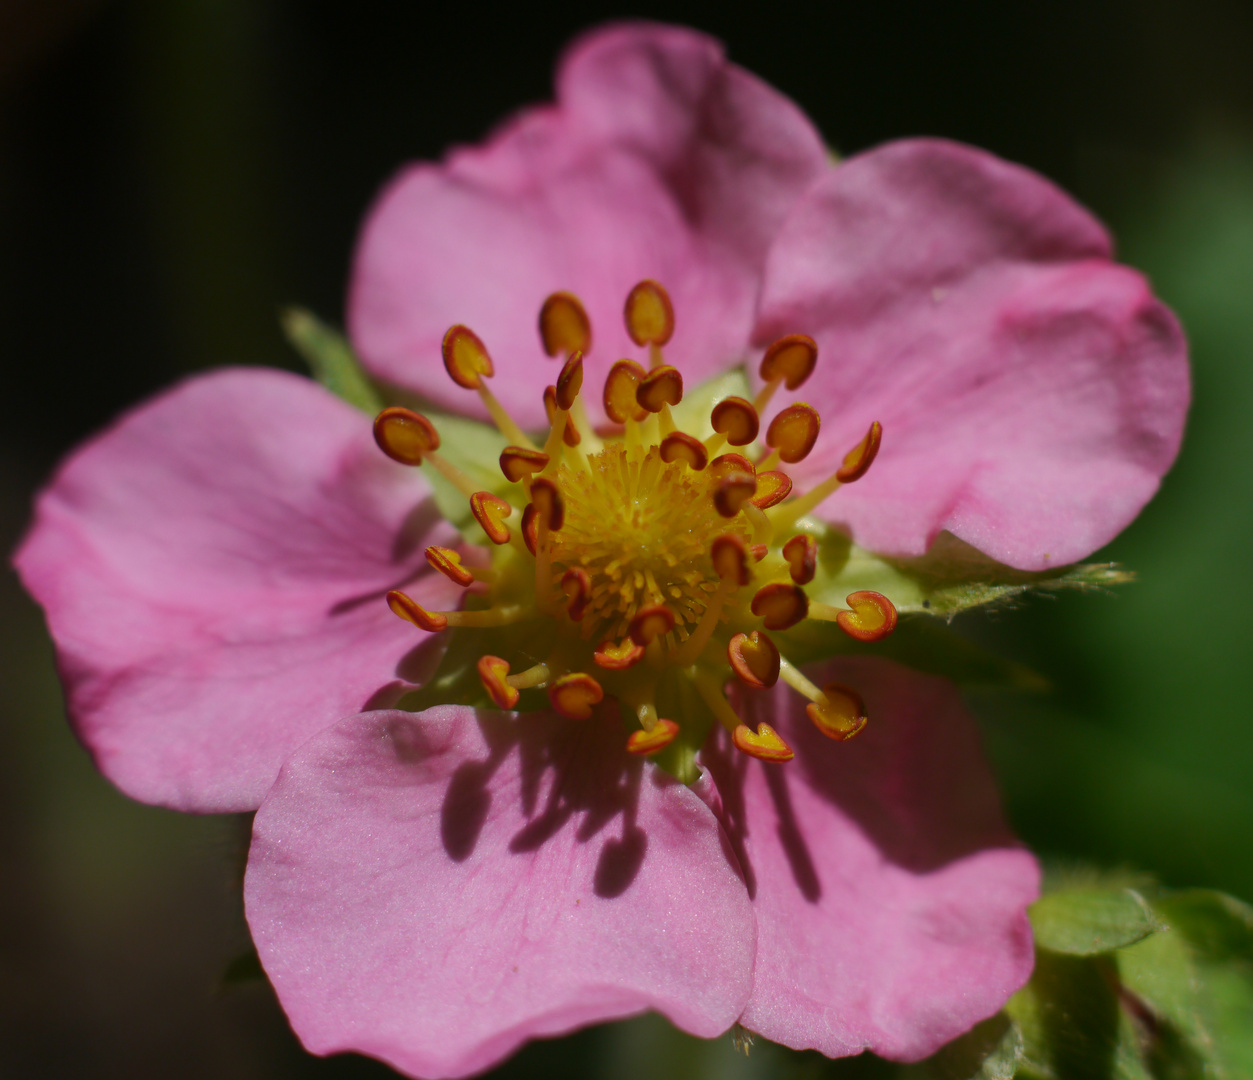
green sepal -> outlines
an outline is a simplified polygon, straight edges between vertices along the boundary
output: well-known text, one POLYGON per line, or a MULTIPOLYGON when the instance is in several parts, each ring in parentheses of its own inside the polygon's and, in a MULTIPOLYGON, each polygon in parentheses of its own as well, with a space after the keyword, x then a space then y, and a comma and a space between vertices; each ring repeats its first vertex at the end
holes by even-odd
POLYGON ((1109 887, 1095 884, 1066 887, 1047 894, 1033 905, 1030 913, 1037 946, 1055 952, 1078 956, 1099 955, 1132 945, 1166 928, 1139 891, 1131 887, 1109 887))
POLYGON ((290 307, 281 312, 281 321, 285 336, 307 363, 315 379, 334 394, 372 416, 383 408, 383 402, 373 383, 365 373, 347 339, 307 310, 299 307, 290 307))
POLYGON ((969 1032, 950 1043, 926 1061, 902 1070, 904 1080, 1013 1080, 1023 1057, 1024 1047, 1021 1028, 1003 1012, 978 1024, 969 1032))

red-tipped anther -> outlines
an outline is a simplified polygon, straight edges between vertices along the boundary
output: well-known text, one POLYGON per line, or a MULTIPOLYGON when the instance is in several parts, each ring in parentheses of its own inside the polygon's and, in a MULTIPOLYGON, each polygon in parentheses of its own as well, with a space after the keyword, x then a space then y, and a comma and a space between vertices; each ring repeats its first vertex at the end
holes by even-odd
POLYGON ((735 473, 742 473, 751 476, 756 476, 755 467, 749 459, 737 453, 731 452, 715 457, 709 464, 709 473, 712 479, 718 480, 735 473))
POLYGON ((638 663, 644 656, 645 650, 643 646, 637 644, 629 637, 617 644, 607 640, 601 643, 592 655, 596 665, 607 670, 626 670, 638 663))
POLYGON ((732 740, 737 749, 751 756, 767 762, 780 763, 791 760, 795 753, 770 725, 763 722, 758 725, 758 729, 755 733, 745 724, 738 725, 732 733, 732 740))
POLYGON ((858 591, 848 595, 846 600, 852 610, 839 612, 835 620, 842 631, 859 641, 868 642, 878 641, 892 633, 897 623, 897 611, 889 599, 881 594, 871 591, 858 591))
POLYGON ((808 598, 801 588, 793 584, 773 583, 765 586, 756 593, 751 603, 751 613, 762 618, 765 627, 770 630, 783 630, 791 627, 804 619, 808 612, 808 598))
POLYGON ((493 363, 483 343, 474 332, 462 325, 455 325, 446 332, 442 345, 442 355, 449 375, 457 385, 467 389, 478 389, 483 377, 492 377, 494 373, 493 363))
POLYGON ((424 416, 403 407, 390 407, 381 411, 374 421, 373 430, 376 443, 385 454, 394 460, 407 465, 420 465, 424 454, 439 449, 440 437, 433 425, 424 416))
POLYGON ((520 696, 520 691, 505 682, 510 670, 510 664, 499 656, 483 655, 477 662, 477 670, 482 684, 494 703, 501 709, 509 710, 515 708, 520 696))
POLYGON ((832 682, 825 685, 822 692, 825 700, 809 704, 806 708, 807 715, 822 733, 837 741, 846 741, 860 732, 867 724, 867 714, 861 697, 855 690, 844 684, 832 682))
POLYGON ((646 376, 645 370, 635 361, 626 359, 617 361, 611 368, 604 386, 603 403, 606 414, 614 422, 624 424, 629 420, 643 420, 649 413, 638 404, 636 392, 646 376))
POLYGON ((743 505, 755 495, 757 481, 754 475, 736 472, 725 476, 718 480, 713 489, 713 502, 716 510, 722 517, 733 518, 738 514, 743 505))
POLYGON ((570 410, 581 389, 583 381, 583 358, 581 352, 575 352, 568 357, 559 375, 555 388, 557 405, 564 410, 570 410))
POLYGON ((627 752, 640 756, 647 756, 657 753, 674 741, 680 731, 678 723, 660 717, 650 731, 639 730, 632 732, 627 741, 627 752))
POLYGON ((662 439, 659 452, 663 461, 670 462, 677 460, 683 461, 694 471, 701 471, 707 466, 708 454, 703 443, 692 436, 682 432, 676 431, 662 439))
POLYGON ((751 501, 754 505, 763 510, 782 502, 790 493, 792 489, 792 479, 786 474, 775 469, 757 474, 757 493, 751 501))
POLYGON ((602 687, 591 675, 580 672, 566 674, 554 681, 549 688, 550 701, 557 712, 568 719, 581 720, 589 718, 592 714, 594 706, 603 700, 604 694, 602 687))
POLYGON ((560 531, 564 522, 564 503, 557 483, 546 477, 540 477, 533 482, 531 488, 531 502, 536 507, 537 523, 544 524, 550 531, 560 531))
POLYGON ((741 446, 750 444, 756 439, 759 429, 759 417, 754 405, 740 397, 728 397, 715 405, 711 413, 711 425, 714 431, 725 436, 728 443, 733 446, 741 446))
POLYGON ((779 339, 770 346, 763 357, 759 371, 761 377, 766 383, 782 378, 788 390, 796 390, 808 379, 814 369, 817 358, 817 347, 812 338, 802 334, 793 334, 779 339))
POLYGON ((662 365, 646 373, 636 390, 636 400, 639 406, 649 412, 655 413, 660 412, 664 405, 677 405, 683 398, 683 382, 681 374, 677 369, 669 365, 662 365))
POLYGON ((778 649, 763 632, 754 631, 749 634, 739 633, 733 636, 728 644, 728 661, 736 676, 747 685, 755 689, 766 689, 775 685, 780 675, 781 661, 778 649))
POLYGON ((449 548, 437 546, 430 546, 425 549, 425 557, 429 565, 454 583, 464 588, 472 584, 474 579, 472 574, 462 563, 460 554, 449 548))
POLYGON ((513 507, 505 500, 489 492, 477 492, 470 497, 470 504, 473 516, 493 543, 500 545, 507 543, 510 538, 510 530, 502 523, 513 513, 513 507))
MULTIPOLYGON (((557 423, 558 411, 558 406, 555 386, 547 386, 544 392, 543 400, 547 418, 550 427, 557 423)), ((573 447, 579 445, 581 436, 574 424, 567 421, 564 427, 563 440, 566 446, 573 447)))
POLYGON ((782 548, 782 554, 787 561, 792 579, 798 586, 810 583, 815 576, 817 564, 817 543, 810 535, 798 534, 789 539, 782 548))
POLYGON ((759 562, 763 560, 769 552, 769 547, 765 544, 753 544, 749 546, 749 551, 755 562, 759 562))
POLYGON ((655 639, 670 632, 675 624, 675 616, 666 605, 658 604, 640 608, 630 622, 628 630, 631 641, 637 645, 646 647, 655 639))
POLYGON ((539 450, 508 445, 501 453, 499 461, 502 472, 509 481, 515 483, 527 476, 542 471, 549 462, 549 455, 539 450))
POLYGON ((714 539, 711 546, 711 561, 720 580, 736 587, 747 585, 750 579, 748 547, 741 538, 732 534, 723 534, 714 539))
POLYGON ((634 286, 628 295, 624 309, 625 324, 630 337, 637 346, 652 345, 665 345, 671 338, 674 328, 674 317, 672 304, 665 288, 655 281, 645 279, 634 286))
POLYGON ((410 622, 424 631, 433 632, 441 631, 447 627, 448 621, 445 615, 428 611, 421 605, 406 594, 398 590, 389 591, 386 598, 389 607, 395 615, 410 622))
POLYGON ((850 483, 862 477, 870 467, 878 453, 882 432, 881 424, 875 420, 871 425, 866 435, 857 446, 846 455, 835 477, 842 483, 850 483))
POLYGON ((782 410, 774 417, 767 431, 766 442, 773 449, 778 450, 781 460, 789 464, 798 463, 808 456, 816 441, 820 427, 819 413, 807 403, 796 403, 782 410))
POLYGON ((567 570, 562 577, 560 584, 562 591, 569 600, 567 613, 572 621, 577 622, 581 621, 590 600, 591 588, 590 578, 586 571, 578 566, 567 570))
POLYGON ((586 353, 591 346, 591 334, 590 321, 579 299, 569 292, 560 291, 552 294, 545 300, 539 315, 539 330, 545 352, 548 356, 553 357, 578 351, 586 353))
POLYGON ((538 543, 538 523, 535 505, 529 502, 523 511, 521 523, 522 536, 528 549, 533 556, 537 555, 538 543))

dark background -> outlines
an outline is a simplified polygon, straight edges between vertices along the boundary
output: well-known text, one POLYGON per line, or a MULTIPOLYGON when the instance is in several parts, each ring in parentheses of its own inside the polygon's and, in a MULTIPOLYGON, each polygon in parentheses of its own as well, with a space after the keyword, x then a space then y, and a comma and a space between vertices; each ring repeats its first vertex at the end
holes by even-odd
MULTIPOLYGON (((1124 259, 1146 271, 1182 317, 1194 347, 1196 400, 1182 457, 1156 502, 1105 554, 1139 571, 1142 581, 1111 597, 1073 596, 964 620, 961 629, 1048 675, 1055 692, 1034 698, 976 698, 1015 827, 1039 851, 1055 858, 1145 869, 1169 884, 1213 885, 1253 899, 1253 660, 1248 627, 1253 588, 1253 64, 1253 5, 1222 0, 927 4, 646 4, 559 9, 299 0, 32 0, 0 6, 0 540, 11 551, 26 523, 31 495, 62 453, 125 407, 187 373, 224 362, 297 366, 278 333, 277 309, 296 300, 337 321, 356 223, 378 186, 400 162, 480 137, 508 111, 548 95, 552 59, 578 29, 626 13, 694 24, 725 39, 732 57, 797 99, 842 154, 902 135, 938 134, 979 144, 1058 180, 1111 224, 1124 259)), ((0 594, 0 1077, 321 1077, 390 1075, 364 1058, 312 1059, 299 1050, 264 983, 222 989, 221 972, 247 946, 237 891, 246 826, 233 819, 195 819, 130 803, 98 777, 66 728, 41 617, 8 573, 0 594)), ((767 1047, 735 1059, 728 1043, 680 1039, 662 1022, 643 1019, 528 1048, 506 1071, 589 1077, 870 1075, 874 1063, 833 1064, 767 1047)))

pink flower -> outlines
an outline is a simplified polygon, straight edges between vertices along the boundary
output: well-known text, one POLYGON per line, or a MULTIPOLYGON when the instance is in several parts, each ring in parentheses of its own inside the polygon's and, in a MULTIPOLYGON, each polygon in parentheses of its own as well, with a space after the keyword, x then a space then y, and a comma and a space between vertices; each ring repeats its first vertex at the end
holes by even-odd
POLYGON ((1116 534, 1150 497, 1177 449, 1189 392, 1182 334, 1137 273, 1114 264, 1101 226, 1042 178, 971 149, 937 141, 900 142, 832 167, 817 134, 791 102, 725 60, 716 43, 686 30, 637 24, 600 31, 577 42, 559 68, 557 104, 526 111, 484 145, 401 173, 369 216, 356 261, 349 321, 363 360, 377 376, 452 411, 494 416, 511 443, 494 483, 464 473, 491 433, 444 440, 425 418, 394 407, 379 416, 374 437, 391 458, 432 468, 443 489, 378 453, 363 415, 307 381, 278 373, 230 371, 189 382, 132 414, 72 458, 45 493, 16 564, 49 616, 75 726, 104 773, 135 798, 199 812, 259 808, 246 888, 249 921, 263 962, 299 1035, 314 1052, 361 1049, 418 1076, 461 1076, 487 1067, 527 1039, 653 1008, 700 1036, 737 1023, 788 1046, 916 1060, 997 1010, 1029 974, 1036 865, 1006 830, 972 725, 951 685, 866 656, 793 668, 789 649, 861 648, 894 629, 898 609, 863 580, 830 522, 883 555, 921 555, 945 529, 997 559, 1028 571, 1077 561, 1116 534), (708 414, 691 413, 695 385, 747 361, 755 382, 708 414), (439 518, 434 502, 460 490, 489 539, 490 561, 439 518), (528 707, 543 686, 553 707, 516 714, 471 708, 472 698, 528 707), (424 685, 425 712, 394 711, 406 689, 424 685), (540 355, 535 316, 553 293, 541 337, 562 368, 540 355), (806 387, 807 405, 787 404, 781 384, 806 387), (748 461, 758 426, 774 454, 748 461), (551 415, 554 430, 542 448, 526 443, 551 415), (614 364, 647 349, 651 369, 614 364))

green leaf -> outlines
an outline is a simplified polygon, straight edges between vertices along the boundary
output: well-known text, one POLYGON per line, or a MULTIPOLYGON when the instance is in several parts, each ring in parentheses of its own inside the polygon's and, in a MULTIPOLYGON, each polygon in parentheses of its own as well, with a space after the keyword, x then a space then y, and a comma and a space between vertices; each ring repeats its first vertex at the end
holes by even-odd
POLYGON ((910 1080, 1013 1080, 1025 1050, 1020 1027, 1003 1012, 977 1025, 974 1029, 950 1043, 926 1061, 905 1069, 902 1075, 910 1080))
POLYGON ((1093 886, 1063 889, 1046 895, 1032 906, 1030 913, 1037 946, 1056 952, 1079 956, 1091 956, 1123 948, 1165 928, 1144 898, 1134 888, 1108 888, 1093 886))
POLYGON ((346 338, 303 308, 293 307, 285 310, 281 317, 284 332, 288 340, 307 362, 316 380, 345 401, 372 415, 377 414, 383 407, 383 402, 373 384, 365 373, 346 338))

